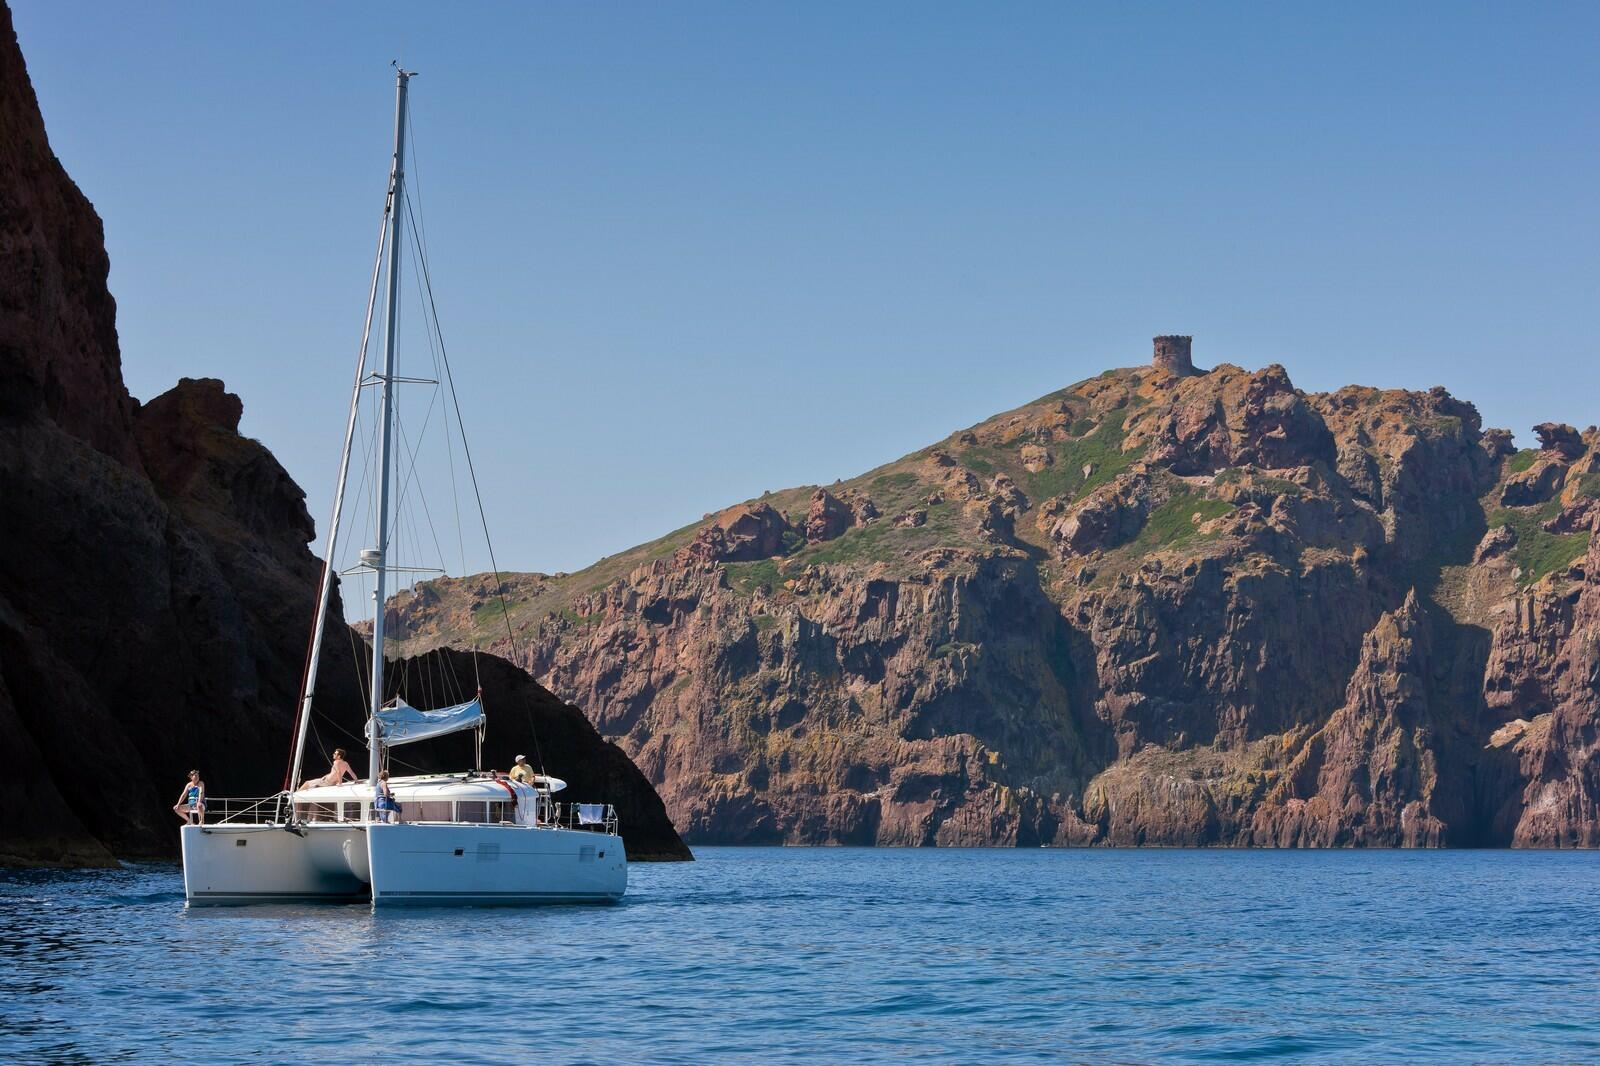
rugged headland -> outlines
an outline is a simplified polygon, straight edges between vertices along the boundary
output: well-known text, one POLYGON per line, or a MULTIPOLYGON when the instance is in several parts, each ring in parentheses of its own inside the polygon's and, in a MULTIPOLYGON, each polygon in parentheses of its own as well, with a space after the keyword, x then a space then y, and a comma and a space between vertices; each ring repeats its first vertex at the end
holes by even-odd
MULTIPOLYGON (((555 693, 576 703, 646 771, 689 841, 908 845, 1187 844, 1286 846, 1595 846, 1599 844, 1600 584, 1600 432, 1549 423, 1534 428, 1540 447, 1516 451, 1508 431, 1482 428, 1475 407, 1448 394, 1358 387, 1304 394, 1281 366, 1194 368, 1188 337, 1158 337, 1149 364, 1107 371, 846 482, 766 494, 575 574, 520 574, 505 581, 528 667, 555 693)), ((481 577, 428 583, 391 601, 388 626, 415 650, 471 642, 496 646, 493 583, 481 577)))
MULTIPOLYGON (((242 404, 216 380, 190 380, 142 405, 124 387, 101 221, 51 152, 7 9, 0 3, 0 744, 6 767, 0 782, 0 863, 77 864, 176 854, 177 821, 169 809, 189 768, 201 767, 213 795, 266 796, 281 786, 320 565, 307 546, 314 533, 302 493, 265 447, 238 434, 242 404)), ((418 691, 446 677, 469 691, 480 670, 492 720, 484 755, 491 765, 507 766, 517 752, 534 753, 534 726, 548 768, 571 783, 570 798, 614 801, 632 857, 688 858, 654 791, 619 748, 602 740, 579 710, 556 699, 521 671, 496 659, 443 652, 401 664, 395 680, 418 691)), ((349 658, 363 651, 341 621, 330 621, 318 736, 309 757, 360 734, 361 702, 349 658)))

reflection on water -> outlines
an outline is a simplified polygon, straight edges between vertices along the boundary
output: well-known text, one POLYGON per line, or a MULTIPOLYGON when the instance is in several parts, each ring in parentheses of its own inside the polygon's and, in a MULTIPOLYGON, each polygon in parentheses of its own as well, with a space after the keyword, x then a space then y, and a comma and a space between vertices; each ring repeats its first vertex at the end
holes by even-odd
POLYGON ((263 1061, 404 1059, 590 1061, 1092 1060, 1565 1061, 1600 1058, 1600 906, 1594 889, 1600 854, 1458 852, 924 851, 702 849, 697 864, 635 865, 629 897, 616 907, 372 911, 364 906, 183 907, 178 869, 156 864, 85 873, 0 871, 0 1061, 263 1061))

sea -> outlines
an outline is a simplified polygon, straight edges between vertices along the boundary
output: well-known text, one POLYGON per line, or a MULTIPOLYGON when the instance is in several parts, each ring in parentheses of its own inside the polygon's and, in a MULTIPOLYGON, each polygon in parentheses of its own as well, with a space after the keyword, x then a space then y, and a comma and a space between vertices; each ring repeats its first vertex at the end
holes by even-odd
POLYGON ((1600 854, 1584 851, 907 850, 698 847, 695 863, 634 865, 624 903, 584 907, 382 910, 361 906, 184 907, 178 866, 145 863, 97 872, 0 871, 0 1061, 22 1063, 521 1063, 1202 1062, 1600 1062, 1600 854))

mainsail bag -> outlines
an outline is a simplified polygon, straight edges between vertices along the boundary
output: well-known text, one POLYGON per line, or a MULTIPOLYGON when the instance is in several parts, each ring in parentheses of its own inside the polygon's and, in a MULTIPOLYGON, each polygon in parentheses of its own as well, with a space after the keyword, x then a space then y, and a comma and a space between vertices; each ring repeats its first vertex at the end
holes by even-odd
POLYGON ((428 711, 420 710, 400 700, 378 712, 377 717, 379 736, 384 745, 392 747, 416 742, 456 732, 478 728, 485 718, 480 697, 466 703, 428 711))

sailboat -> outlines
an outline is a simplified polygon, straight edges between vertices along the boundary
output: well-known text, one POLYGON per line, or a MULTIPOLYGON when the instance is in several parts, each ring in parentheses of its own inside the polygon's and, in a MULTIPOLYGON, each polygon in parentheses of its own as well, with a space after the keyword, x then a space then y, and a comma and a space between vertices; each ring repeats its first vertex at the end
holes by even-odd
POLYGON ((405 160, 410 72, 397 68, 394 143, 391 171, 325 552, 310 647, 284 791, 255 800, 211 800, 201 822, 181 828, 185 894, 189 904, 276 901, 366 901, 379 905, 527 904, 557 902, 609 902, 621 899, 627 887, 627 859, 614 808, 605 804, 561 804, 554 799, 565 783, 540 771, 510 777, 480 769, 389 778, 381 769, 394 748, 473 730, 480 756, 486 720, 483 696, 426 711, 385 696, 385 597, 390 578, 407 570, 389 560, 396 508, 391 481, 396 465, 394 390, 408 381, 396 369, 403 219, 407 216, 405 160), (366 781, 302 784, 306 739, 311 727, 324 625, 329 610, 352 451, 363 392, 378 389, 376 547, 359 551, 359 570, 375 582, 366 732, 369 768, 366 781), (365 367, 381 277, 385 281, 383 370, 369 375, 365 367))

